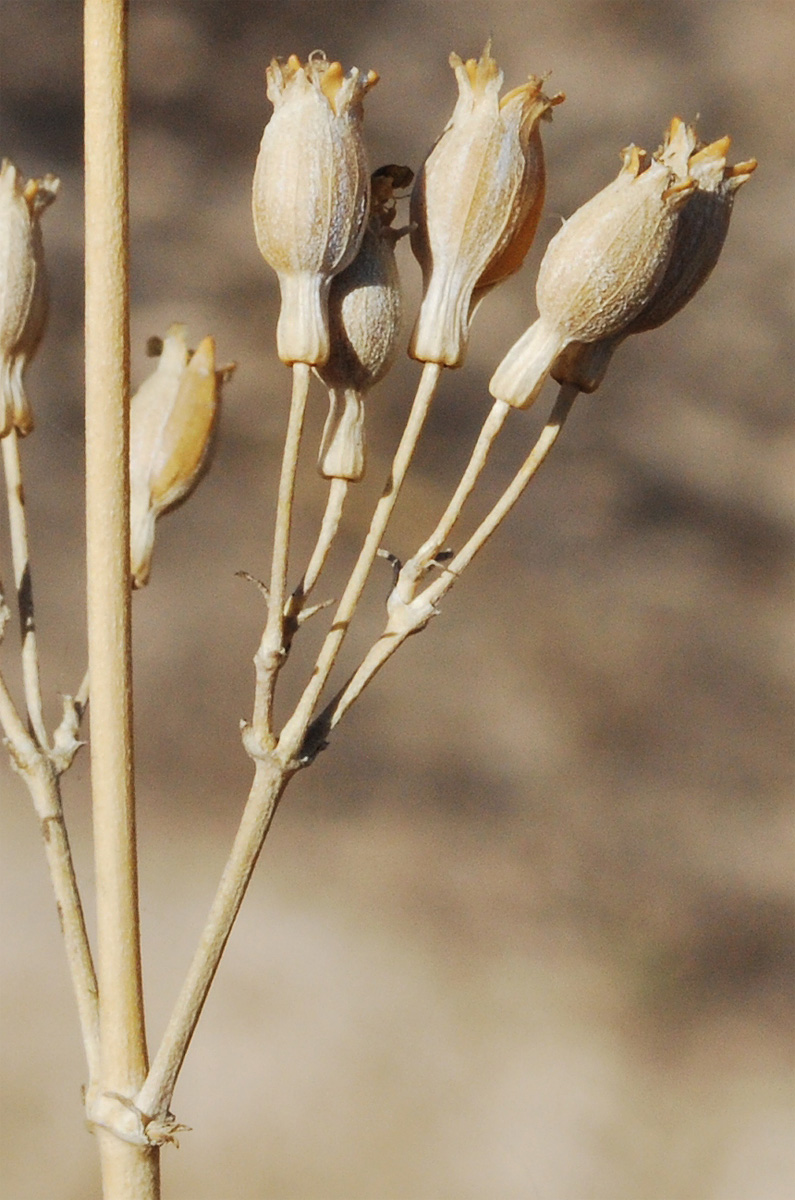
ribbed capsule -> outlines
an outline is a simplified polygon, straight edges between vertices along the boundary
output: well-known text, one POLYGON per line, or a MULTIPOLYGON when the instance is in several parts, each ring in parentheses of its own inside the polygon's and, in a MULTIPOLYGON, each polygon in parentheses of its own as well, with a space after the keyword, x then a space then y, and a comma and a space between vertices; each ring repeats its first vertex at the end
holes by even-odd
POLYGON ((489 386, 492 395, 518 407, 526 407, 537 397, 555 360, 571 342, 595 342, 621 334, 649 302, 663 278, 673 247, 679 210, 690 200, 696 186, 692 179, 678 179, 671 167, 631 145, 623 153, 623 165, 616 179, 573 214, 550 242, 539 270, 536 292, 539 319, 514 345, 497 368, 489 386))
POLYGON ((22 437, 33 429, 33 414, 23 383, 23 375, 42 338, 48 310, 48 290, 40 221, 41 214, 56 198, 60 180, 51 175, 24 182, 13 164, 4 158, 0 167, 0 438, 14 428, 22 437))
POLYGON ((364 75, 355 67, 346 76, 341 65, 316 52, 303 66, 295 55, 285 62, 273 61, 267 71, 267 92, 275 110, 264 131, 255 170, 252 205, 257 242, 262 255, 278 274, 282 304, 277 330, 277 354, 286 363, 324 364, 330 351, 327 304, 330 280, 353 260, 363 235, 369 203, 369 174, 362 136, 363 98, 379 77, 373 72, 364 75))
POLYGON ((216 370, 214 339, 206 336, 192 354, 188 351, 185 325, 172 325, 164 341, 157 367, 132 398, 130 410, 130 556, 133 587, 142 587, 148 582, 155 537, 156 519, 188 498, 207 469, 219 409, 221 385, 231 374, 235 364, 216 370))
POLYGON ((414 358, 456 367, 464 361, 471 319, 478 303, 491 288, 520 268, 534 237, 543 204, 545 185, 544 162, 539 123, 564 96, 544 96, 541 79, 532 75, 527 83, 498 98, 503 76, 487 45, 480 59, 464 62, 454 53, 450 58, 460 92, 451 120, 418 173, 411 201, 412 249, 423 271, 424 295, 409 351, 414 358))
POLYGON ((395 214, 394 189, 409 186, 413 175, 408 168, 391 165, 373 174, 371 214, 358 254, 351 264, 333 280, 329 294, 330 354, 327 363, 315 370, 328 389, 330 407, 321 442, 318 467, 324 477, 357 481, 363 477, 365 466, 364 399, 367 392, 382 379, 394 362, 402 321, 401 289, 394 253, 395 242, 407 231, 391 229, 395 214))
POLYGON ((726 159, 731 140, 726 136, 706 146, 699 141, 695 129, 674 116, 667 131, 663 145, 655 156, 672 169, 679 181, 690 179, 695 183, 695 190, 678 216, 672 251, 664 274, 652 297, 638 315, 615 337, 592 343, 573 343, 566 347, 553 365, 551 374, 559 383, 571 383, 587 394, 596 390, 604 377, 615 350, 627 336, 659 327, 682 309, 707 280, 719 258, 728 230, 736 192, 751 176, 757 165, 755 159, 728 167, 726 159))

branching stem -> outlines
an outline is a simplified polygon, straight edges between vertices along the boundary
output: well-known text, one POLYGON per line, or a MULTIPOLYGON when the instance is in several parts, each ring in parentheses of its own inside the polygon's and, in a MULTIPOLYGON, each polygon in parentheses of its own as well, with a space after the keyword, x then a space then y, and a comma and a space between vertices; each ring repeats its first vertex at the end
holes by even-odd
POLYGON ((61 925, 69 970, 76 1001, 91 1086, 98 1082, 100 1070, 100 1058, 97 983, 64 818, 58 776, 46 753, 27 732, 14 704, 4 679, 0 673, 0 725, 8 742, 14 764, 28 787, 41 827, 45 852, 61 925))
POLYGON ((158 1120, 166 1120, 177 1077, 270 825, 283 790, 290 777, 270 756, 257 761, 255 777, 234 843, 194 957, 148 1076, 136 1099, 136 1105, 141 1112, 158 1120))
POLYGON ((314 588, 325 564, 332 544, 337 533, 349 485, 348 480, 335 478, 331 481, 327 503, 316 545, 311 556, 302 580, 288 602, 288 611, 297 617, 297 612, 292 613, 292 607, 299 603, 301 607, 314 588))
POLYGON ((391 471, 375 510, 363 546, 341 598, 309 682, 292 716, 283 729, 278 742, 279 760, 290 763, 299 752, 315 707, 332 670, 362 593, 396 502, 439 381, 442 367, 434 363, 425 363, 410 414, 394 458, 391 471))
POLYGON ((461 480, 436 528, 412 558, 405 563, 400 572, 398 587, 401 597, 409 601, 412 597, 416 583, 421 579, 449 536, 484 467, 493 444, 502 427, 512 407, 503 401, 496 400, 486 419, 461 480))
POLYGON ((13 569, 17 598, 22 646, 22 666, 25 700, 29 724, 39 746, 46 752, 49 746, 43 714, 28 538, 18 436, 13 428, 2 440, 2 447, 8 509, 13 569))
MULTIPOLYGON (((400 596, 398 583, 390 600, 394 600, 384 632, 371 648, 350 680, 330 702, 312 725, 316 738, 323 737, 336 726, 373 677, 410 635, 422 628, 435 613, 437 605, 514 506, 546 458, 559 435, 579 390, 571 385, 563 385, 547 422, 532 450, 500 499, 451 562, 443 567, 438 578, 407 604, 400 596)), ((308 740, 313 741, 311 730, 308 740)))
POLYGON ((273 705, 277 678, 285 657, 285 607, 290 537, 296 474, 310 379, 310 367, 303 363, 294 363, 293 368, 293 383, 289 418, 281 469, 273 546, 268 615, 264 632, 255 656, 256 690, 252 724, 263 748, 271 748, 275 740, 273 729, 273 705))

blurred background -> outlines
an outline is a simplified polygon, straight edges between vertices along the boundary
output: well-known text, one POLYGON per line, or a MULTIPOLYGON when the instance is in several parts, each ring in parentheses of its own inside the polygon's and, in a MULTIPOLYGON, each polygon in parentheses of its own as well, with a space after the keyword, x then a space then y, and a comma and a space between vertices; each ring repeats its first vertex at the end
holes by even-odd
MULTIPOLYGON (((441 514, 488 407, 487 383, 496 362, 534 317, 533 282, 542 251, 562 219, 614 177, 627 142, 655 149, 672 114, 697 122, 704 141, 732 134, 732 162, 757 156, 761 167, 739 196, 727 245, 713 277, 683 315, 622 347, 600 392, 579 400, 553 456, 509 520, 444 603, 443 613, 384 670, 312 768, 294 779, 281 807, 189 1055, 172 1107, 193 1132, 162 1156, 167 1200, 785 1200, 795 1195, 792 1003, 792 124, 793 12, 786 0, 540 0, 526 2, 131 2, 131 160, 133 385, 151 370, 144 343, 176 320, 216 337, 219 359, 240 364, 226 395, 215 465, 188 506, 161 523, 150 587, 135 597, 136 726, 144 951, 150 1039, 158 1041, 214 890, 251 778, 237 723, 251 712, 253 654, 265 616, 260 596, 235 571, 265 578, 290 376, 274 355, 277 284, 257 252, 250 221, 250 179, 265 120, 264 68, 271 57, 315 50, 382 75, 365 108, 370 161, 419 165, 452 111, 456 90, 447 55, 477 56, 489 35, 509 89, 536 72, 568 97, 544 131, 548 173, 547 207, 528 264, 479 310, 465 370, 447 372, 387 544, 407 557, 441 514)), ((81 15, 77 3, 2 0, 2 151, 28 175, 57 172, 63 191, 43 222, 53 291, 49 333, 28 379, 38 428, 23 447, 48 716, 83 677, 81 15)), ((94 1147, 81 1119, 84 1060, 36 823, 24 788, 2 762, 3 1172, 8 1200, 84 1200, 99 1193, 94 1147)), ((369 401, 369 470, 347 510, 337 556, 318 594, 337 596, 386 472, 419 372, 406 358, 369 401)), ((314 387, 296 515, 294 580, 314 540, 326 488, 313 469, 326 398, 314 387)), ((552 390, 528 413, 513 414, 474 502, 470 523, 496 498, 546 417, 552 390)), ((91 918, 87 752, 65 779, 66 808, 91 918)), ((380 564, 343 665, 350 670, 381 625, 390 569, 380 564)), ((323 618, 302 633, 282 689, 285 714, 311 664, 323 618)), ((412 318, 419 273, 404 243, 398 254, 412 318)), ((1 661, 16 686, 14 628, 1 661)))

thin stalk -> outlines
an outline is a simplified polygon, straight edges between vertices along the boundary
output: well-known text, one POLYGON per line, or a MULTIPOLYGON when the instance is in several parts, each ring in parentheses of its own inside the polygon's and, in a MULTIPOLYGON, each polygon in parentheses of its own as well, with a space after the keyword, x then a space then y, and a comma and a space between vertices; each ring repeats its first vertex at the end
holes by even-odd
POLYGON ((325 564, 332 544, 337 533, 349 485, 348 480, 335 478, 331 481, 327 503, 316 545, 311 556, 302 580, 291 597, 291 602, 300 599, 301 607, 314 588, 325 564))
POLYGON ((279 758, 286 763, 292 761, 300 749, 315 707, 332 670, 362 593, 396 502, 439 381, 442 367, 435 363, 425 363, 410 414, 394 458, 391 471, 381 497, 376 506, 366 538, 334 616, 331 628, 322 646, 310 680, 291 717, 283 729, 278 742, 279 758))
POLYGON ((435 606, 447 593, 467 566, 492 535, 517 502, 553 447, 563 427, 579 391, 574 384, 562 384, 551 413, 536 443, 509 486, 460 551, 440 572, 440 576, 416 597, 417 606, 435 606))
POLYGON ((147 1078, 135 1101, 139 1110, 167 1124, 169 1107, 178 1075, 205 1001, 282 793, 291 774, 269 757, 257 760, 254 780, 237 834, 197 949, 147 1078))
POLYGON ((398 588, 403 599, 410 600, 416 583, 424 574, 442 548, 458 519, 465 503, 472 491, 484 467, 493 444, 502 427, 512 407, 503 401, 496 400, 485 421, 464 473, 445 511, 435 529, 418 550, 403 566, 400 572, 398 588))
POLYGON ((43 714, 29 550, 24 494, 17 432, 13 428, 2 440, 3 461, 6 485, 14 580, 16 589, 22 644, 22 666, 25 701, 30 727, 40 747, 46 751, 49 745, 43 714))
POLYGON ((262 638, 254 659, 257 677, 252 725, 263 747, 271 747, 274 741, 273 724, 273 702, 278 673, 285 659, 285 607, 290 537, 296 474, 310 378, 310 367, 303 363, 295 363, 293 367, 291 404, 282 462, 276 515, 268 605, 268 616, 262 638))
POLYGON ((99 1080, 100 1062, 97 985, 64 817, 58 777, 46 754, 28 734, 13 702, 4 679, 0 673, 0 725, 8 742, 13 759, 29 790, 40 824, 48 866, 63 936, 69 971, 78 1010, 82 1038, 88 1067, 90 1087, 99 1080))
POLYGON ((336 726, 374 676, 410 635, 423 627, 434 613, 436 605, 450 589, 477 553, 485 544, 516 503, 546 458, 559 435, 579 390, 572 385, 563 385, 547 422, 532 450, 502 496, 456 556, 441 571, 440 576, 409 603, 403 604, 404 618, 387 626, 384 632, 374 644, 348 682, 330 702, 312 725, 317 737, 324 736, 336 726))
MULTIPOLYGON (((130 625, 128 444, 129 350, 127 155, 127 6, 124 0, 84 0, 85 95, 86 361, 87 588, 89 661, 92 688, 91 757, 97 909, 97 962, 101 1056, 99 1102, 113 1095, 129 1099, 139 1090, 147 1071, 140 951, 132 748, 132 695, 130 625)), ((124 1141, 103 1121, 97 1126, 105 1200, 156 1200, 159 1195, 159 1157, 157 1149, 124 1141)))

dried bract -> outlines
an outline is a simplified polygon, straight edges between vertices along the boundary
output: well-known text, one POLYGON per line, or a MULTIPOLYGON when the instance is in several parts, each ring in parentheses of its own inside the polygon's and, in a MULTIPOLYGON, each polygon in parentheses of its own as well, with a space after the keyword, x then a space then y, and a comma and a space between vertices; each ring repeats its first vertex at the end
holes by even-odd
POLYGON ((221 383, 232 373, 235 364, 216 370, 214 339, 206 336, 192 355, 188 351, 185 326, 172 325, 165 339, 156 370, 141 386, 131 402, 130 417, 130 520, 131 574, 134 587, 142 587, 148 582, 155 535, 155 524, 158 517, 176 507, 190 495, 206 470, 219 408, 221 383))
POLYGON ((545 185, 544 161, 539 124, 564 97, 543 95, 541 79, 531 75, 527 83, 498 98, 503 76, 487 45, 480 59, 463 62, 455 53, 449 58, 458 82, 459 96, 452 118, 418 174, 412 197, 412 248, 423 270, 424 296, 409 352, 416 358, 455 367, 463 363, 471 320, 476 306, 488 290, 520 268, 534 237, 543 204, 545 185))
POLYGON ((303 66, 295 55, 285 62, 273 61, 267 71, 267 91, 275 111, 264 132, 255 171, 253 190, 253 216, 259 251, 278 274, 282 302, 277 331, 277 350, 284 363, 324 364, 330 353, 327 302, 331 279, 354 259, 363 236, 369 204, 369 172, 361 133, 363 97, 379 78, 373 71, 365 76, 355 67, 346 76, 340 63, 327 61, 318 51, 303 66))
POLYGON ((697 187, 691 178, 680 179, 670 166, 631 145, 623 152, 623 166, 616 179, 573 214, 549 244, 540 268, 536 290, 539 319, 515 344, 498 367, 489 385, 493 396, 519 407, 526 407, 537 397, 554 361, 571 342, 590 343, 620 335, 649 303, 664 276, 673 248, 678 213, 697 187))
POLYGON ((333 280, 329 296, 331 351, 327 363, 315 369, 329 390, 330 409, 322 437, 318 466, 323 477, 356 481, 362 478, 365 469, 364 396, 387 372, 394 361, 401 327, 402 311, 400 284, 394 253, 395 242, 408 230, 395 230, 391 227, 395 216, 394 186, 406 187, 413 177, 408 167, 388 166, 373 174, 371 215, 357 256, 350 265, 333 280))
POLYGON ((48 310, 48 290, 40 222, 41 213, 51 204, 57 195, 59 180, 51 175, 23 182, 15 166, 5 158, 0 169, 0 438, 14 428, 23 436, 33 429, 33 415, 23 384, 23 373, 35 353, 43 334, 48 310))

